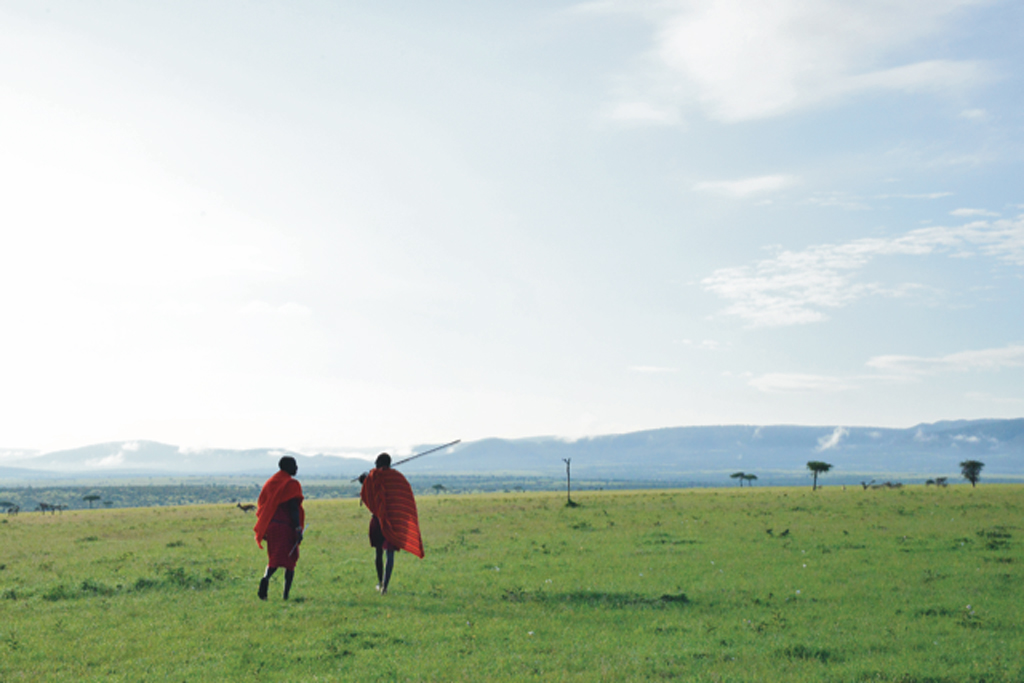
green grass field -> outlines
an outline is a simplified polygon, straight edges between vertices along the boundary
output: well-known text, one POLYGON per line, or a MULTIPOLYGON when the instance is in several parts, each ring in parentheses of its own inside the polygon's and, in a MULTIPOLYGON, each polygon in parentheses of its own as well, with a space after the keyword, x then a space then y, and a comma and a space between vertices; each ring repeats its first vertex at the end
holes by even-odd
POLYGON ((890 490, 735 489, 579 493, 576 508, 566 508, 564 495, 533 493, 422 497, 418 501, 427 559, 398 554, 390 595, 379 597, 366 532, 368 513, 352 499, 307 502, 308 529, 290 601, 282 602, 280 571, 265 604, 254 595, 266 558, 252 541, 253 516, 227 506, 81 510, 54 515, 25 512, 0 524, 0 681, 46 680, 215 681, 483 680, 886 681, 1024 681, 1024 487, 1007 485, 890 490))

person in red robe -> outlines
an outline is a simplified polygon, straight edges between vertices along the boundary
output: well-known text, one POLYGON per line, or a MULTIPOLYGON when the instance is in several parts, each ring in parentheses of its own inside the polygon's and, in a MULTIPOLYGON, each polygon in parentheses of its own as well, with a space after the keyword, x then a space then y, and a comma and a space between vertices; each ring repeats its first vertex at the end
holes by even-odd
POLYGON ((393 569, 395 550, 405 550, 422 559, 424 554, 415 500, 411 487, 403 475, 390 467, 392 458, 386 453, 382 453, 375 459, 376 468, 359 478, 363 484, 361 492, 361 501, 372 514, 369 531, 370 545, 375 548, 375 562, 378 578, 377 588, 383 596, 387 593, 393 569))
POLYGON ((297 463, 293 457, 285 456, 280 459, 278 472, 268 479, 261 490, 257 503, 257 520, 254 529, 256 543, 261 549, 263 540, 267 541, 268 565, 259 585, 258 597, 263 600, 267 599, 269 580, 278 568, 283 567, 285 571, 283 598, 288 599, 294 576, 294 572, 305 525, 305 513, 302 505, 303 497, 301 485, 294 477, 297 472, 297 463))

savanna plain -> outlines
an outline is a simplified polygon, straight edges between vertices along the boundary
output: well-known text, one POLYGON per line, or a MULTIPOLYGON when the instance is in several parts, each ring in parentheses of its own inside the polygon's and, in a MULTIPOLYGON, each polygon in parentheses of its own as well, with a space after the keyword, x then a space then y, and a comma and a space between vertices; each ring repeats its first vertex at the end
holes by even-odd
POLYGON ((579 492, 569 508, 563 492, 418 497, 426 559, 398 553, 390 594, 379 596, 366 531, 369 515, 355 499, 313 500, 306 503, 308 527, 290 601, 281 600, 281 571, 274 577, 268 602, 257 600, 256 589, 266 558, 252 539, 253 515, 227 505, 67 511, 61 514, 22 513, 0 521, 0 681, 218 681, 487 680, 604 681, 676 679, 694 681, 1024 681, 1024 488, 1013 485, 958 485, 943 489, 767 488, 579 492))

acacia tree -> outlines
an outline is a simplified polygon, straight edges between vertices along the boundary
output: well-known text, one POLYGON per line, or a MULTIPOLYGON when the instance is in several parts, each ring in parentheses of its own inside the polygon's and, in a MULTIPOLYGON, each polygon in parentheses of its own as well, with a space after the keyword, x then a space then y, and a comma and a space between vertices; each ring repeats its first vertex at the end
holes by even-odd
POLYGON ((814 477, 812 490, 816 490, 817 479, 819 474, 827 473, 834 465, 820 461, 809 461, 807 464, 808 469, 812 472, 814 477))
POLYGON ((101 496, 94 494, 90 494, 83 497, 83 500, 87 501, 89 505, 89 509, 92 509, 92 505, 94 501, 100 500, 101 496))
POLYGON ((747 481, 748 481, 748 485, 752 486, 753 481, 758 479, 758 477, 754 474, 745 474, 742 478, 747 481))
POLYGON ((737 472, 730 475, 730 478, 738 479, 740 487, 743 487, 743 482, 746 477, 745 473, 741 471, 742 472, 737 472))
POLYGON ((439 483, 432 486, 432 487, 438 495, 441 491, 446 490, 446 487, 442 484, 439 483))
POLYGON ((984 466, 983 462, 972 460, 967 460, 960 463, 961 471, 964 478, 968 480, 972 484, 972 488, 975 487, 977 482, 980 478, 980 473, 984 466))

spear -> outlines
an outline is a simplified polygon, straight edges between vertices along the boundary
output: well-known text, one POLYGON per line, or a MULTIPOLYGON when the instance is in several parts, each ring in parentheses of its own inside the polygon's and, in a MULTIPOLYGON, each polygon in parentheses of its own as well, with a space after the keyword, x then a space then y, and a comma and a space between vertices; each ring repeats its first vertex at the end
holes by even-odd
MULTIPOLYGON (((391 467, 395 467, 398 465, 403 464, 415 459, 443 449, 457 444, 461 442, 461 438, 450 442, 430 449, 414 455, 392 463, 391 467)), ((354 482, 359 480, 358 476, 350 481, 354 482)))
MULTIPOLYGON (((293 547, 288 554, 289 558, 291 554, 294 553, 299 546, 301 540, 297 540, 293 547)), ((307 525, 299 529, 299 533, 304 534, 305 529, 308 528, 308 523, 307 525)))

